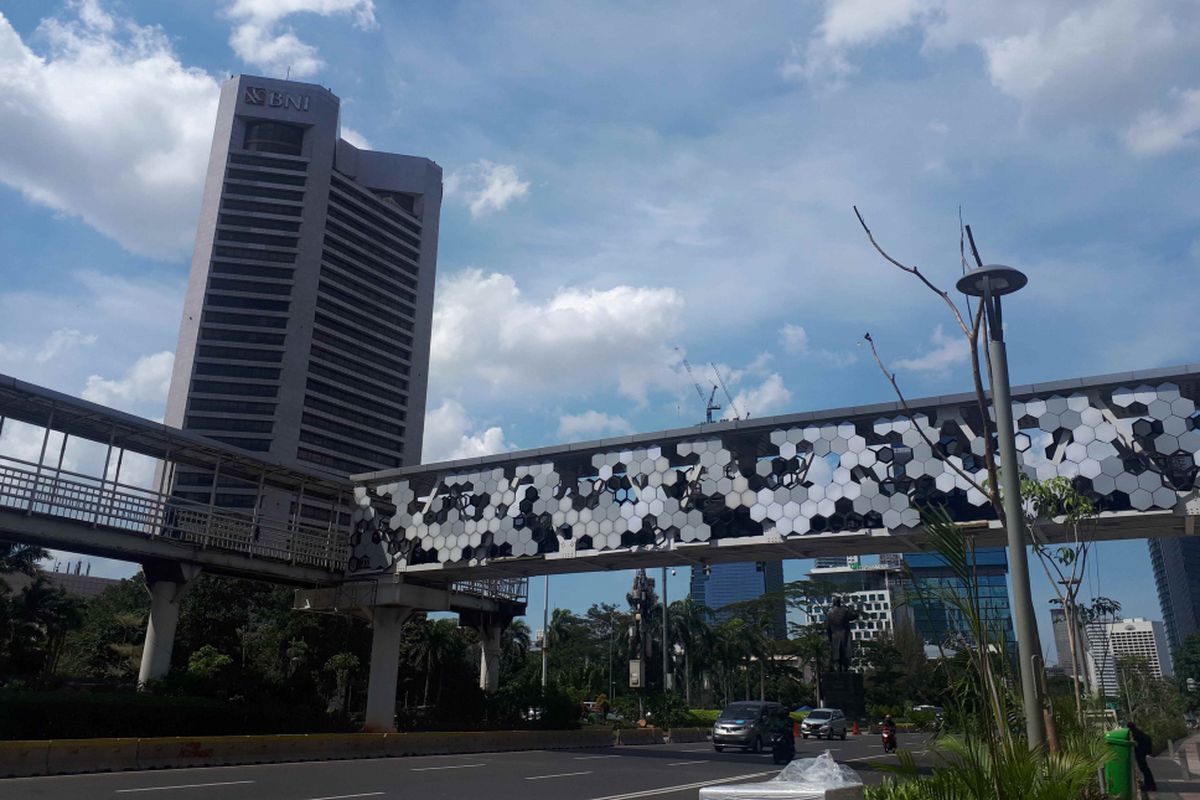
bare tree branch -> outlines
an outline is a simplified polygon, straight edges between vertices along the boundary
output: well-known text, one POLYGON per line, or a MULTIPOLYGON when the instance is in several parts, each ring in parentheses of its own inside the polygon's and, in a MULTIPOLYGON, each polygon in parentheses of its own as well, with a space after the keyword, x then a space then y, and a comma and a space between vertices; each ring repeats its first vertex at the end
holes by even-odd
MULTIPOLYGON (((887 369, 882 360, 869 332, 864 335, 864 340, 868 343, 873 356, 879 368, 892 387, 897 396, 906 415, 927 445, 936 451, 939 447, 928 435, 916 419, 915 414, 899 386, 894 374, 887 369)), ((948 459, 943 459, 944 463, 973 487, 991 499, 991 494, 968 473, 948 459)))
POLYGON ((951 311, 963 333, 969 336, 969 329, 960 311, 947 291, 941 289, 934 284, 915 266, 908 266, 895 259, 878 244, 857 207, 853 206, 854 211, 863 229, 872 245, 882 257, 901 270, 915 276, 931 291, 943 299, 951 311))

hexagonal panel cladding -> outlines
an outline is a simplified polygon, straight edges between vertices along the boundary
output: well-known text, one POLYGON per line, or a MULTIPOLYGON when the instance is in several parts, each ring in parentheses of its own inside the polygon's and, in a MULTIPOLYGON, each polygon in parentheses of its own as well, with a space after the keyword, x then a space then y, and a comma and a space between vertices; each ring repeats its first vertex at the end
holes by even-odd
POLYGON ((1141 403, 1145 405, 1149 404, 1158 398, 1157 389, 1148 385, 1144 384, 1139 386, 1135 389, 1134 396, 1136 402, 1141 403))
POLYGON ((770 432, 769 439, 772 445, 779 446, 788 441, 788 432, 783 429, 775 429, 770 432))
POLYGON ((903 518, 900 511, 892 509, 888 509, 882 513, 882 520, 884 527, 890 530, 898 528, 902 525, 903 518))
POLYGON ((1147 510, 1154 505, 1153 497, 1151 492, 1145 489, 1140 488, 1130 493, 1129 497, 1131 506, 1136 509, 1141 510, 1147 510))
POLYGON ((1169 415, 1162 421, 1164 434, 1174 436, 1182 435, 1188 431, 1188 422, 1184 417, 1169 415))
POLYGON ((1093 459, 1085 459, 1079 463, 1079 474, 1084 477, 1093 479, 1101 474, 1101 463, 1093 459))
POLYGON ((1179 500, 1177 493, 1173 489, 1166 487, 1152 491, 1152 498, 1154 506, 1159 508, 1168 509, 1173 508, 1179 500))
POLYGON ((1171 401, 1171 410, 1174 415, 1183 417, 1187 417, 1194 413, 1196 409, 1194 402, 1187 398, 1179 397, 1171 401))
POLYGON ((1162 480, 1161 476, 1153 472, 1148 471, 1141 473, 1138 477, 1138 484, 1140 488, 1147 490, 1152 491, 1162 486, 1162 480))
POLYGON ((1115 479, 1111 476, 1102 472, 1101 474, 1092 478, 1093 490, 1100 495, 1107 495, 1116 490, 1116 486, 1115 479))

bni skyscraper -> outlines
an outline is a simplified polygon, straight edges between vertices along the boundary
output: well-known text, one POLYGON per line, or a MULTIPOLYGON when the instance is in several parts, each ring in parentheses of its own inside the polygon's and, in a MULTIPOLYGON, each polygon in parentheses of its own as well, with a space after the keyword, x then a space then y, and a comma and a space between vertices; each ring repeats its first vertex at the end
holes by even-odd
MULTIPOLYGON (((226 82, 222 88, 165 421, 298 467, 347 474, 420 462, 442 186, 440 167, 428 159, 360 149, 339 137, 339 98, 321 86, 242 75, 226 82)), ((184 498, 209 502, 211 474, 179 471, 174 492, 184 498)), ((221 484, 217 503, 224 507, 248 507, 256 501, 254 487, 221 484)))

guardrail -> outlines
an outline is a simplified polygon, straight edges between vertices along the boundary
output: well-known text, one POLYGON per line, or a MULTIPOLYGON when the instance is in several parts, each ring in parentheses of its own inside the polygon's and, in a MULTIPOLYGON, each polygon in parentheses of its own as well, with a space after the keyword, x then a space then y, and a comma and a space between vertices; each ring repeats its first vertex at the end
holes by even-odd
POLYGON ((478 579, 456 582, 451 585, 452 591, 480 596, 524 605, 527 601, 528 589, 528 579, 524 578, 516 579, 505 578, 501 579, 478 579))
POLYGON ((0 508, 21 511, 28 515, 69 520, 95 528, 120 531, 132 535, 159 538, 262 558, 321 568, 338 573, 344 572, 349 548, 346 534, 332 525, 325 527, 274 519, 222 509, 154 491, 59 468, 54 468, 0 455, 0 508))

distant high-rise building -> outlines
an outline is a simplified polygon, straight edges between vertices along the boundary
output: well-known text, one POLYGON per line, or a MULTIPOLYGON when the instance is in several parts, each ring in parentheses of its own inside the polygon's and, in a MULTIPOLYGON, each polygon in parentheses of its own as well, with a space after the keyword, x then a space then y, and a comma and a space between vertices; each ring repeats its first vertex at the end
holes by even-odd
MULTIPOLYGON (((715 564, 705 568, 692 567, 690 590, 693 601, 712 609, 718 622, 731 618, 735 613, 729 606, 742 602, 758 599, 765 594, 781 592, 783 585, 783 561, 776 561, 715 564)), ((781 595, 772 605, 770 626, 772 636, 777 639, 787 638, 786 604, 781 595)))
POLYGON ((1079 655, 1080 662, 1077 666, 1072 651, 1068 625, 1065 611, 1059 607, 1052 607, 1049 612, 1057 654, 1058 664, 1061 668, 1064 675, 1074 678, 1084 676, 1087 667, 1086 662, 1087 645, 1084 631, 1077 621, 1075 637, 1076 651, 1079 655))
MULTIPOLYGON (((906 593, 913 611, 916 630, 926 643, 936 646, 960 642, 969 643, 971 635, 966 621, 954 606, 943 599, 945 595, 963 595, 968 587, 957 578, 940 555, 926 552, 905 554, 904 559, 913 583, 906 593)), ((976 581, 985 624, 1011 644, 1015 643, 1007 583, 1007 556, 1004 548, 980 548, 975 551, 976 581)))
POLYGON ((855 641, 871 641, 885 634, 894 635, 900 627, 913 628, 912 612, 906 600, 901 572, 898 568, 885 564, 864 565, 857 562, 848 566, 826 567, 815 566, 809 573, 810 580, 827 584, 833 593, 828 597, 813 598, 814 606, 806 615, 808 624, 821 623, 834 597, 840 597, 844 603, 858 610, 860 618, 852 624, 852 636, 855 641))
MULTIPOLYGON (((222 86, 166 416, 168 423, 297 467, 347 474, 419 463, 421 454, 441 197, 441 168, 428 159, 361 149, 340 138, 338 97, 318 85, 239 75, 222 86)), ((189 499, 235 508, 252 506, 258 496, 257 488, 223 480, 212 487, 212 473, 180 470, 175 479, 175 495, 189 499)))
POLYGON ((819 569, 828 569, 851 566, 860 563, 860 556, 824 556, 815 558, 815 567, 819 569))
POLYGON ((1148 540, 1152 566, 1167 640, 1172 654, 1177 654, 1184 641, 1190 636, 1200 633, 1200 540, 1193 538, 1163 539, 1153 538, 1148 540))
POLYGON ((1128 657, 1138 657, 1144 659, 1153 677, 1172 677, 1173 671, 1164 623, 1157 621, 1152 621, 1141 618, 1132 618, 1105 623, 1095 623, 1087 625, 1088 654, 1092 685, 1103 691, 1106 695, 1115 696, 1119 691, 1118 667, 1121 660, 1128 657))

